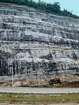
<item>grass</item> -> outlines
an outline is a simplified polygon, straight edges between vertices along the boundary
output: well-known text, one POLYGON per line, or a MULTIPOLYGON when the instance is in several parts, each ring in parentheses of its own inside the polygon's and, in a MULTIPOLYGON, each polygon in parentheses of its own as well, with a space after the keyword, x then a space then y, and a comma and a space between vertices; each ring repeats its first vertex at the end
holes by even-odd
POLYGON ((23 94, 9 93, 0 93, 0 102, 28 102, 32 103, 37 102, 75 102, 79 103, 79 93, 75 93, 71 94, 70 93, 66 94, 23 94))

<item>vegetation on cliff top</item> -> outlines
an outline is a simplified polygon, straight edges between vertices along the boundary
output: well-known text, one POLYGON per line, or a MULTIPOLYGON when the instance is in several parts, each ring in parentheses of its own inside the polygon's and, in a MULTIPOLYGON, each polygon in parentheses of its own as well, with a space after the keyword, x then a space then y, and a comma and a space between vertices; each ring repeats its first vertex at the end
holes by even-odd
POLYGON ((38 0, 38 2, 36 2, 33 0, 0 0, 0 2, 13 3, 21 5, 24 5, 35 8, 35 9, 39 9, 39 10, 51 13, 59 15, 62 15, 71 17, 75 18, 79 18, 79 16, 78 16, 74 14, 71 14, 73 13, 65 9, 64 9, 62 12, 61 7, 59 2, 54 2, 54 4, 43 2, 45 1, 38 0))

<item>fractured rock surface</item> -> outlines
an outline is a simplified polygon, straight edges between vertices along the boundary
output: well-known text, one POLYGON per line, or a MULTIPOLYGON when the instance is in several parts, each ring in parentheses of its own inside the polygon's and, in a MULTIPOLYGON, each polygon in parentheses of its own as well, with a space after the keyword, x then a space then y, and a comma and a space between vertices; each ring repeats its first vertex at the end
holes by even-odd
MULTIPOLYGON (((52 14, 46 13, 44 13, 40 11, 35 10, 35 9, 24 6, 15 5, 11 4, 0 4, 0 76, 10 76, 9 77, 8 79, 11 79, 12 72, 15 80, 20 79, 26 79, 31 78, 29 79, 41 78, 41 79, 45 78, 58 77, 72 75, 79 75, 79 19, 69 18, 71 17, 57 16, 52 14)), ((2 77, 0 79, 1 81, 2 79, 2 77)), ((3 79, 4 81, 6 77, 3 79)))

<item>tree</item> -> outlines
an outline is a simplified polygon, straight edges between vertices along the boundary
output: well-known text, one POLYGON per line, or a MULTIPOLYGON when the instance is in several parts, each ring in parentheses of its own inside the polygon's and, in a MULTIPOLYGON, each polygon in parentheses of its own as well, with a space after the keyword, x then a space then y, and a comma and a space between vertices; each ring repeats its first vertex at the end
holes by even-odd
POLYGON ((59 13, 60 13, 60 3, 58 2, 54 2, 53 6, 54 10, 54 12, 59 13))
POLYGON ((42 0, 38 0, 38 3, 42 2, 40 1, 42 0))
POLYGON ((29 1, 30 0, 26 0, 24 1, 26 6, 27 4, 28 6, 29 1))

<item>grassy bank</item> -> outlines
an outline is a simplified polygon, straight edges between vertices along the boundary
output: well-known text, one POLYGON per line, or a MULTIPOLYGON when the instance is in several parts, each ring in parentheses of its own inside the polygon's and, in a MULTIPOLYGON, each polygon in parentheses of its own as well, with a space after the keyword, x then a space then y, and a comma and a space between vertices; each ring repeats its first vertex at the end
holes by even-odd
POLYGON ((27 102, 31 103, 38 102, 58 102, 56 103, 63 102, 74 102, 79 103, 79 93, 75 94, 76 93, 70 94, 71 93, 65 94, 23 94, 9 93, 0 93, 0 103, 3 102, 27 102))

